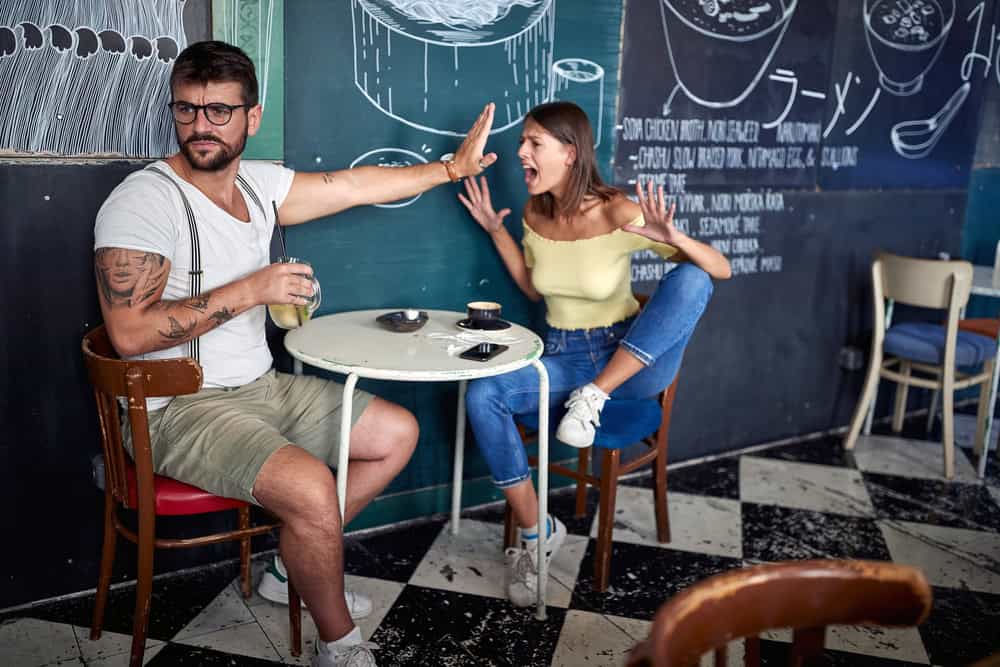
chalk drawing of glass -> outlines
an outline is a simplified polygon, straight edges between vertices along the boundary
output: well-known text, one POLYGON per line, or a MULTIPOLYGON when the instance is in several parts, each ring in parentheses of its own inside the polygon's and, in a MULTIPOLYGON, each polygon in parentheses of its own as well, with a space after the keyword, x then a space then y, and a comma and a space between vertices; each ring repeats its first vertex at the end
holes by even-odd
POLYGON ((352 0, 355 85, 376 108, 403 124, 440 135, 463 136, 486 102, 494 101, 497 107, 492 132, 497 133, 516 125, 530 108, 548 100, 554 35, 554 0, 375 0, 352 0))
POLYGON ((705 107, 724 108, 738 105, 754 90, 777 50, 799 0, 662 0, 660 6, 669 59, 679 86, 691 100, 705 107))
POLYGON ((898 123, 891 129, 890 136, 891 142, 895 150, 900 156, 910 159, 920 159, 926 157, 934 148, 942 135, 963 105, 969 93, 971 86, 970 82, 964 82, 936 114, 928 119, 911 120, 898 123))
POLYGON ((599 146, 602 134, 604 70, 599 64, 580 58, 564 58, 553 63, 551 88, 553 100, 567 101, 575 103, 583 109, 590 120, 595 136, 594 147, 599 146))
POLYGON ((879 79, 881 87, 893 95, 904 96, 915 94, 922 89, 924 76, 937 59, 953 23, 955 6, 953 0, 865 0, 863 12, 866 39, 874 63, 879 72, 879 79))
MULTIPOLYGON (((416 164, 424 164, 428 162, 424 157, 415 152, 399 148, 379 148, 364 153, 351 162, 350 168, 361 166, 370 165, 387 168, 404 167, 416 164)), ((399 208, 407 206, 418 200, 422 195, 418 194, 405 200, 374 205, 380 208, 399 208)))

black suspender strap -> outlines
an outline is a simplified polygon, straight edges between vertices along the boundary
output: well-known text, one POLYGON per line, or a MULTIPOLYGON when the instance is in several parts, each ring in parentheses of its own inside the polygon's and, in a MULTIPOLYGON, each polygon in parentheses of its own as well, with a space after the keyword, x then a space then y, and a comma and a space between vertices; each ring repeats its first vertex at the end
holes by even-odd
POLYGON ((266 222, 267 214, 261 201, 248 182, 243 176, 237 173, 236 178, 237 182, 240 184, 261 213, 266 222))
MULTIPOLYGON (((179 183, 157 167, 151 165, 148 169, 173 184, 180 195, 186 214, 189 228, 190 244, 189 291, 192 298, 200 295, 202 274, 201 263, 200 244, 195 217, 189 201, 179 183)), ((200 362, 199 338, 193 338, 189 343, 189 356, 200 362)))

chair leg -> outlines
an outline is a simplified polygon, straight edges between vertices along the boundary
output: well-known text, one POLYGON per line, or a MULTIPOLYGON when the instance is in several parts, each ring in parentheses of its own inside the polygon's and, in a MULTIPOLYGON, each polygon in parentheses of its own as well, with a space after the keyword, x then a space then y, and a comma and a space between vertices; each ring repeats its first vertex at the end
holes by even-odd
POLYGON ((598 532, 594 564, 594 589, 598 592, 605 592, 609 586, 611 552, 612 548, 612 534, 614 523, 618 474, 620 459, 620 450, 604 450, 600 483, 600 504, 598 520, 598 532))
POLYGON ((879 380, 879 373, 882 362, 882 357, 881 353, 876 352, 870 362, 862 392, 850 424, 849 430, 844 442, 845 449, 849 450, 853 449, 868 415, 870 404, 874 401, 879 380))
POLYGON ((929 433, 932 431, 935 419, 936 419, 938 404, 940 396, 940 392, 937 388, 932 391, 926 426, 926 432, 929 433))
MULTIPOLYGON (((974 450, 978 456, 982 457, 988 450, 988 443, 985 442, 985 436, 986 424, 992 407, 991 402, 991 383, 989 379, 979 385, 979 399, 977 409, 977 426, 974 450)), ((989 361, 984 364, 983 370, 986 374, 988 378, 992 378, 994 365, 995 361, 989 361)))
MULTIPOLYGON (((909 386, 908 382, 901 382, 896 385, 895 403, 892 424, 892 432, 899 433, 902 429, 906 408, 909 386)), ((907 361, 901 361, 900 372, 904 377, 909 378, 912 370, 912 364, 907 361)))
POLYGON ((288 585, 288 597, 289 619, 291 635, 291 641, 290 652, 293 657, 299 657, 302 651, 301 628, 301 599, 290 579, 288 585))
MULTIPOLYGON (((575 514, 576 518, 581 518, 585 516, 586 512, 586 501, 588 485, 586 481, 582 480, 577 480, 576 485, 576 493, 575 514)), ((590 462, 590 455, 591 447, 578 449, 578 462, 577 471, 582 474, 589 474, 590 462)))
POLYGON ((944 452, 944 474, 947 479, 952 479, 954 475, 954 390, 951 383, 946 380, 945 385, 942 391, 942 441, 944 452))
POLYGON ((517 540, 517 526, 513 511, 509 503, 505 503, 504 522, 504 549, 516 546, 517 540))
POLYGON ((155 530, 155 516, 151 507, 140 507, 139 511, 138 550, 138 561, 135 608, 133 622, 133 634, 129 667, 141 667, 143 661, 144 647, 150 610, 153 569, 155 530))
MULTIPOLYGON (((245 599, 250 599, 252 595, 250 576, 251 537, 245 537, 240 540, 240 569, 241 591, 245 599)), ((250 513, 249 506, 244 506, 237 509, 238 515, 238 525, 240 529, 248 529, 250 526, 250 513)))
POLYGON ((665 438, 661 450, 653 461, 654 469, 654 506, 657 534, 657 538, 660 543, 670 543, 669 511, 667 497, 667 476, 666 443, 665 438))
POLYGON ((115 501, 110 491, 105 491, 104 530, 99 577, 96 593, 94 610, 90 635, 90 640, 98 640, 101 636, 103 622, 115 555, 117 540, 117 530, 114 524, 115 514, 115 501))

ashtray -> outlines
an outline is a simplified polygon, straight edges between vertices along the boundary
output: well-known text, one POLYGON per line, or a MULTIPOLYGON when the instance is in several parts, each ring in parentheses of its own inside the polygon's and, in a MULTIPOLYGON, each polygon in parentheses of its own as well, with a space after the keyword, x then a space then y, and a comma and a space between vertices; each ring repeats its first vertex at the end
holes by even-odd
POLYGON ((384 313, 376 318, 376 322, 384 328, 390 331, 400 333, 406 333, 415 331, 421 328, 429 319, 426 311, 408 310, 401 310, 384 313))

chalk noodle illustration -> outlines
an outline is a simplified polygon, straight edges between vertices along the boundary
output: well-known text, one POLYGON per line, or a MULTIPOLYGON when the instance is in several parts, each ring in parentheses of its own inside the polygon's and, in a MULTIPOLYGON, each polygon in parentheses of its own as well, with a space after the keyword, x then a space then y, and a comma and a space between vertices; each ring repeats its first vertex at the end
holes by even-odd
POLYGON ((971 86, 970 82, 964 82, 938 112, 930 118, 925 120, 914 120, 901 122, 893 126, 890 133, 891 142, 896 152, 904 158, 913 159, 920 159, 926 157, 933 149, 964 103, 969 93, 971 86))
POLYGON ((579 58, 565 58, 555 62, 552 67, 552 100, 572 101, 582 108, 591 120, 595 137, 595 148, 599 145, 603 130, 603 107, 604 69, 595 62, 579 58))
POLYGON ((175 0, 121 0, 116 3, 84 3, 73 0, 0 0, 0 109, 0 151, 73 155, 90 154, 141 157, 162 156, 176 149, 173 125, 165 106, 169 99, 168 81, 172 61, 186 44, 182 22, 184 4, 175 0))
POLYGON ((866 39, 873 62, 879 72, 879 81, 882 88, 893 95, 908 96, 917 93, 922 89, 924 77, 936 61, 953 24, 955 9, 954 0, 864 0, 863 17, 866 39))
POLYGON ((554 0, 355 0, 351 0, 354 41, 355 85, 383 113, 411 127, 441 135, 463 136, 471 119, 475 118, 486 101, 496 101, 497 110, 492 133, 500 132, 518 124, 526 111, 549 98, 554 26, 554 0))
MULTIPOLYGON (((388 168, 409 166, 414 164, 427 163, 427 159, 415 152, 399 148, 379 148, 367 152, 359 156, 350 164, 350 168, 365 165, 373 165, 388 168)), ((407 206, 418 200, 422 195, 418 194, 408 199, 390 203, 374 204, 380 208, 399 208, 407 206)))
MULTIPOLYGON (((679 87, 694 103, 711 108, 726 108, 738 105, 754 90, 775 55, 797 6, 799 0, 660 0, 660 8, 669 59, 679 87)), ((668 108, 677 91, 675 87, 664 108, 668 108)))

